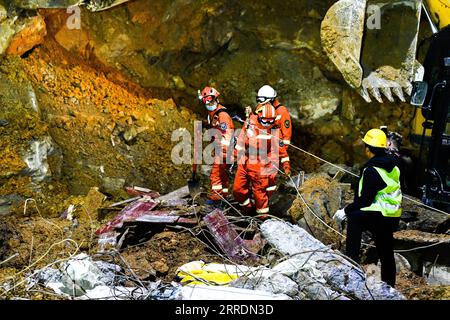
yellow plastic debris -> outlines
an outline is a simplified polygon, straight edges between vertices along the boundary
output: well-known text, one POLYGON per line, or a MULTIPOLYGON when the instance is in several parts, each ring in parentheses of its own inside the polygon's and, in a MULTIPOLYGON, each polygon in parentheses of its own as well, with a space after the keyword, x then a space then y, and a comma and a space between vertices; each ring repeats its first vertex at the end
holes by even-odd
POLYGON ((211 268, 209 264, 206 264, 202 261, 195 261, 186 264, 181 267, 177 269, 177 276, 181 278, 181 283, 192 286, 195 285, 213 285, 211 286, 220 285, 228 285, 232 281, 240 277, 243 274, 239 272, 234 268, 227 268, 225 265, 221 268, 217 268, 217 264, 211 264, 211 268), (230 272, 226 269, 234 269, 234 272, 230 272))

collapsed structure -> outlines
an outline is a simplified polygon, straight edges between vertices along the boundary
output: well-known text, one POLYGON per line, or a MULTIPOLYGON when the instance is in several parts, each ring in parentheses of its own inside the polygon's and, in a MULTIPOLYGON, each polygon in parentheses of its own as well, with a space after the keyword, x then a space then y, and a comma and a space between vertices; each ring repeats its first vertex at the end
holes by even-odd
MULTIPOLYGON (((2 296, 11 298, 18 294, 24 295, 39 291, 64 299, 112 299, 195 300, 199 299, 226 300, 270 300, 274 299, 293 300, 399 300, 407 299, 404 294, 379 280, 379 276, 354 263, 337 250, 339 243, 330 243, 330 237, 322 236, 328 232, 335 235, 334 226, 326 224, 333 209, 329 204, 344 199, 348 187, 323 173, 308 176, 290 210, 298 224, 292 224, 282 219, 274 217, 262 223, 254 218, 241 216, 231 207, 224 212, 218 209, 210 212, 203 206, 193 202, 189 197, 187 186, 164 196, 145 188, 128 188, 131 199, 104 206, 104 198, 95 190, 91 191, 87 202, 99 212, 104 211, 114 212, 112 218, 96 230, 98 246, 82 253, 77 248, 68 257, 54 261, 40 268, 33 262, 24 270, 21 279, 17 274, 3 280, 0 287, 2 296), (308 206, 312 196, 307 192, 308 184, 322 185, 315 192, 322 190, 323 209, 317 201, 314 209, 308 206), (316 212, 323 223, 304 225, 305 213, 316 212), (183 259, 172 264, 163 257, 169 255, 179 256, 180 250, 186 250, 183 259), (149 251, 151 242, 164 254, 159 258, 149 251), (327 191, 330 184, 334 186, 332 193, 339 197, 335 200, 327 191), (299 218, 300 205, 295 202, 303 200, 304 212, 299 218), (313 233, 323 238, 327 245, 314 237, 313 233), (343 192, 333 193, 337 186, 343 192)), ((450 245, 450 236, 404 229, 395 236, 399 245, 427 242, 433 249, 446 248, 450 245)), ((60 217, 59 221, 76 221, 77 214, 70 206, 60 217)), ((399 268, 411 268, 408 262, 403 261, 404 266, 399 268)), ((64 239, 68 246, 74 240, 64 239)), ((289 190, 298 190, 296 185, 289 190)))

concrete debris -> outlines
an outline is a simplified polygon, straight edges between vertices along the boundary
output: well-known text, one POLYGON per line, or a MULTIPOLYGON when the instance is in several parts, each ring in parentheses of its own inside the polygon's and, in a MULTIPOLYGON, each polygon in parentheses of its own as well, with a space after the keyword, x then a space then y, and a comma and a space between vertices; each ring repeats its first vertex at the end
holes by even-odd
POLYGON ((433 285, 450 285, 450 267, 434 265, 430 263, 425 268, 424 276, 427 283, 433 285))
POLYGON ((407 259, 403 256, 397 253, 394 253, 394 256, 396 264, 396 270, 398 271, 402 271, 406 270, 410 271, 411 270, 411 266, 407 259))
POLYGON ((139 299, 145 296, 148 296, 148 292, 147 290, 135 287, 129 287, 117 286, 113 287, 101 285, 99 285, 90 290, 86 290, 85 294, 77 298, 80 300, 131 300, 139 299))
POLYGON ((364 271, 347 260, 338 252, 330 249, 318 240, 314 238, 303 229, 286 222, 275 220, 267 220, 261 226, 261 230, 263 235, 271 245, 284 254, 290 256, 288 262, 281 262, 286 265, 289 263, 292 274, 304 267, 311 270, 315 277, 322 276, 326 284, 334 290, 346 296, 364 300, 400 300, 405 299, 403 295, 383 282, 376 280, 368 283, 364 271))
POLYGON ((120 271, 120 267, 104 262, 94 262, 88 255, 83 253, 76 256, 62 264, 58 269, 50 268, 43 269, 36 273, 30 280, 29 288, 39 283, 44 285, 49 288, 53 289, 57 294, 78 297, 86 295, 88 290, 91 290, 98 286, 106 286, 114 284, 115 277, 116 273, 120 271))
POLYGON ((450 266, 450 257, 448 253, 450 249, 450 235, 446 234, 437 234, 419 231, 417 230, 404 230, 394 233, 395 245, 396 250, 401 251, 402 255, 407 259, 410 266, 410 270, 420 275, 425 275, 430 273, 426 265, 439 268, 442 266, 450 266))
POLYGON ((286 276, 279 272, 276 272, 270 269, 265 269, 256 271, 251 274, 240 277, 229 284, 231 287, 248 289, 253 290, 264 291, 273 294, 283 294, 292 298, 293 299, 298 299, 302 300, 306 297, 300 291, 297 283, 286 276))
POLYGON ((316 264, 312 261, 311 261, 305 265, 305 261, 295 258, 291 258, 275 266, 273 269, 274 270, 292 278, 298 285, 299 291, 304 295, 304 299, 315 300, 334 300, 342 298, 345 299, 342 294, 331 289, 323 275, 315 266, 316 264))

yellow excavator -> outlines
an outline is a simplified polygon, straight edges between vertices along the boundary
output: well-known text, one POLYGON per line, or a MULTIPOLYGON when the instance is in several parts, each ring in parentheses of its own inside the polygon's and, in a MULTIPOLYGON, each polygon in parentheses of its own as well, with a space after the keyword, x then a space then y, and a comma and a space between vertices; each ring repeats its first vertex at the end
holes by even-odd
POLYGON ((420 145, 417 176, 422 177, 417 182, 415 195, 419 195, 426 204, 450 209, 450 0, 339 0, 330 7, 321 25, 321 37, 323 49, 342 75, 345 81, 368 102, 375 100, 383 104, 384 98, 393 103, 398 99, 405 102, 409 99, 410 103, 416 107, 410 140, 420 145), (423 66, 417 60, 419 30, 422 25, 423 14, 432 31, 431 41, 423 66), (425 161, 421 156, 426 153, 425 161))

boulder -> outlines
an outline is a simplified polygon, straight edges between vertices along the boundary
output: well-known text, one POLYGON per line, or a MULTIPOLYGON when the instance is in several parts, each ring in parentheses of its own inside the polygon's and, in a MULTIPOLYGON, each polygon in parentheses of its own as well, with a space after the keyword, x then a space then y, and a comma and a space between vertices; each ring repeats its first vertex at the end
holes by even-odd
POLYGON ((17 55, 21 56, 38 45, 44 43, 44 38, 47 34, 45 20, 39 15, 28 18, 24 18, 16 27, 16 32, 11 39, 8 47, 5 53, 12 55, 17 55))
POLYGON ((289 213, 294 222, 296 222, 303 226, 313 235, 321 241, 327 244, 333 244, 341 242, 341 236, 330 228, 338 229, 338 227, 332 218, 334 214, 341 206, 342 190, 339 182, 324 175, 315 175, 306 180, 299 190, 300 194, 289 210, 289 213))

